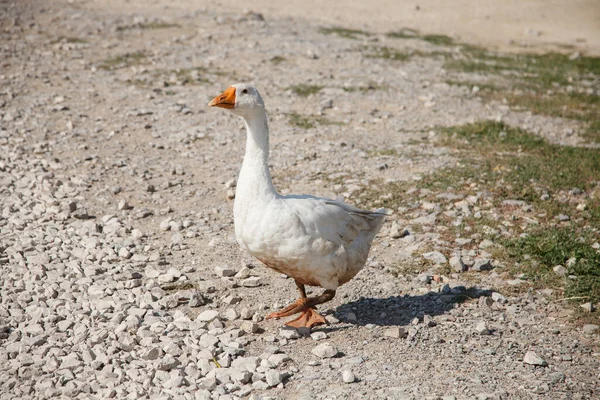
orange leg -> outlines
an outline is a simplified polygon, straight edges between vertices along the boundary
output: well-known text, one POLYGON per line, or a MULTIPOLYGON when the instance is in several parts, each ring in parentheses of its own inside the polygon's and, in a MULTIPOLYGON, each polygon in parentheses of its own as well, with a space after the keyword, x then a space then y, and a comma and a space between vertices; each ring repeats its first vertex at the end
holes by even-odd
POLYGON ((270 319, 274 318, 277 319, 289 316, 298 313, 302 314, 297 318, 287 322, 285 325, 297 328, 304 327, 311 327, 318 324, 324 324, 327 322, 324 317, 317 313, 314 309, 316 305, 324 303, 331 300, 335 295, 335 290, 327 290, 321 295, 309 298, 306 295, 305 289, 304 285, 297 281, 295 281, 301 296, 301 298, 294 303, 284 308, 278 312, 271 313, 265 318, 270 319))

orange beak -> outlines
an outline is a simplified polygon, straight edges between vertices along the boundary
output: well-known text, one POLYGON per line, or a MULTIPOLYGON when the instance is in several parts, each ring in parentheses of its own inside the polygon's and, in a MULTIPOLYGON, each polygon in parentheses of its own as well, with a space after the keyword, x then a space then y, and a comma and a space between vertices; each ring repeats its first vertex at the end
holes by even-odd
POLYGON ((208 103, 208 106, 214 106, 228 109, 232 109, 235 107, 236 93, 236 89, 232 86, 227 89, 220 95, 216 97, 208 103))

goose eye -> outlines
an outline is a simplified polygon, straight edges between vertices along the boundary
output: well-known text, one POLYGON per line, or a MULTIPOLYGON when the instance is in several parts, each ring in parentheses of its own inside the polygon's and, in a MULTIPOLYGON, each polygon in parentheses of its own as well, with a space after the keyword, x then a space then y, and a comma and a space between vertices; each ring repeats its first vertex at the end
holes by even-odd
POLYGON ((243 94, 247 94, 248 92, 248 90, 247 89, 243 89, 242 92, 243 94))

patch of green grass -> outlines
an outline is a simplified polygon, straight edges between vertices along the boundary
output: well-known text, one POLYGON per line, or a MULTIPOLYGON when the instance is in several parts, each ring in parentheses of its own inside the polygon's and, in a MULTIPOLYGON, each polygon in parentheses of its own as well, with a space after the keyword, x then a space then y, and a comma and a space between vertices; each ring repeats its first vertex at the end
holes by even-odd
POLYGON ((590 122, 586 129, 583 136, 594 142, 599 143, 600 143, 600 119, 597 119, 597 120, 590 122))
POLYGON ((189 281, 186 281, 182 282, 167 283, 161 286, 161 288, 167 292, 169 294, 175 293, 179 291, 186 290, 195 289, 199 288, 197 284, 189 281))
POLYGON ((146 60, 147 56, 146 52, 140 51, 135 51, 137 52, 127 53, 110 57, 100 62, 98 68, 106 70, 110 70, 136 65, 142 64, 146 60))
POLYGON ((535 114, 579 120, 584 123, 583 136, 592 142, 600 143, 600 106, 600 96, 574 92, 547 92, 528 89, 512 89, 504 85, 464 81, 446 80, 449 85, 475 86, 479 87, 478 95, 489 100, 505 101, 512 107, 523 110, 528 110, 535 114))
POLYGON ((422 34, 417 30, 412 29, 408 28, 403 28, 397 31, 388 32, 386 36, 390 38, 401 39, 417 39, 425 41, 435 45, 442 46, 448 46, 455 45, 455 41, 450 37, 446 35, 430 34, 422 34))
POLYGON ((556 145, 549 143, 540 137, 529 133, 520 129, 511 127, 501 122, 487 121, 476 122, 476 123, 442 129, 447 136, 444 143, 460 149, 473 151, 484 157, 488 167, 488 171, 503 175, 504 179, 519 187, 530 186, 532 182, 549 190, 568 190, 576 187, 585 190, 592 188, 600 181, 600 149, 556 145))
POLYGON ((337 27, 329 27, 325 28, 325 27, 319 29, 320 33, 328 35, 336 35, 344 38, 353 39, 358 39, 370 36, 372 35, 368 32, 354 29, 350 29, 336 26, 337 27))
POLYGON ((449 46, 454 44, 454 40, 450 37, 445 35, 441 35, 427 34, 429 35, 425 35, 421 36, 421 39, 430 43, 440 46, 449 46))
POLYGON ((520 262, 525 259, 525 272, 529 280, 544 286, 562 286, 564 280, 565 290, 565 297, 584 297, 589 301, 596 302, 600 300, 600 252, 590 246, 596 239, 589 233, 582 233, 570 227, 551 227, 539 230, 520 238, 507 240, 504 244, 507 250, 509 257, 520 262), (568 259, 575 259, 574 263, 568 268, 568 275, 572 275, 576 278, 561 278, 553 272, 552 268, 557 265, 566 265, 568 259))
POLYGON ((143 23, 136 25, 137 28, 142 29, 159 29, 178 28, 182 26, 180 25, 175 23, 171 23, 161 22, 156 21, 156 22, 143 23))
POLYGON ((270 59, 270 60, 274 65, 278 65, 283 62, 286 61, 286 58, 282 56, 275 56, 270 59))
POLYGON ((317 93, 323 89, 322 85, 300 84, 299 84, 288 87, 288 90, 290 90, 297 95, 304 97, 307 97, 313 94, 317 93))
POLYGON ((364 93, 370 91, 383 89, 383 87, 374 82, 372 82, 365 86, 345 86, 341 87, 342 90, 346 92, 351 93, 359 91, 364 93))
POLYGON ((600 96, 591 95, 580 93, 563 93, 541 94, 533 92, 517 93, 512 93, 504 94, 509 103, 514 106, 525 108, 537 114, 587 121, 587 120, 596 121, 600 120, 600 96))
POLYGON ((290 114, 289 115, 289 123, 294 126, 304 129, 311 129, 315 127, 316 126, 315 122, 313 118, 309 116, 301 115, 296 113, 292 113, 290 114))
POLYGON ((319 116, 303 115, 295 113, 288 114, 290 124, 297 127, 304 129, 310 129, 314 128, 318 125, 343 125, 343 123, 338 121, 334 121, 329 119, 325 117, 319 116))
POLYGON ((503 75, 520 79, 522 86, 537 89, 551 89, 557 85, 567 86, 574 81, 586 78, 592 75, 596 76, 600 75, 600 57, 582 57, 572 60, 566 55, 557 53, 537 54, 526 54, 506 55, 489 52, 475 46, 463 45, 461 57, 448 60, 445 65, 445 69, 466 72, 473 72, 503 75))
POLYGON ((446 202, 437 196, 442 193, 453 193, 465 196, 485 193, 485 202, 477 204, 485 213, 480 217, 466 216, 458 227, 453 225, 454 219, 440 214, 436 222, 437 226, 447 226, 446 230, 439 231, 444 240, 452 241, 459 232, 461 236, 477 233, 502 245, 493 249, 494 257, 516 275, 524 273, 527 280, 536 287, 548 287, 565 291, 564 297, 586 297, 591 301, 600 301, 600 252, 591 245, 600 240, 600 149, 555 145, 538 136, 500 122, 482 121, 474 123, 440 129, 439 143, 453 149, 459 161, 457 166, 439 169, 422 177, 421 181, 399 182, 373 181, 361 191, 355 192, 356 203, 366 208, 385 207, 392 210, 402 207, 409 212, 422 201, 446 202), (501 202, 509 200, 522 200, 532 206, 533 211, 528 218, 535 218, 539 223, 530 225, 519 216, 526 211, 505 206, 501 202), (565 265, 571 257, 577 260, 569 269, 569 274, 574 275, 575 279, 560 277, 551 270, 556 265, 565 265), (563 200, 574 187, 583 192, 570 201, 563 200), (570 221, 560 222, 555 217, 561 213, 570 216, 570 221), (542 199, 541 193, 548 193, 550 198, 546 200, 542 199), (584 202, 585 210, 575 206, 584 202), (508 234, 505 224, 510 221, 508 234))
POLYGON ((401 39, 419 39, 420 35, 418 31, 413 29, 407 28, 403 28, 397 31, 389 32, 386 35, 387 37, 401 39))

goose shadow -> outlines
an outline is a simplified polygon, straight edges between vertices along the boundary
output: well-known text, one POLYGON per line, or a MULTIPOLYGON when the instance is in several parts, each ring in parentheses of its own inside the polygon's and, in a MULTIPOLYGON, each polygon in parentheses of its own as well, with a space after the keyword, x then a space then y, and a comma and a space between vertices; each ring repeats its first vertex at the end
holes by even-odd
POLYGON ((484 290, 474 287, 467 288, 463 287, 455 287, 451 292, 441 293, 431 292, 421 295, 414 295, 392 296, 385 298, 368 298, 362 297, 357 300, 339 306, 331 313, 341 322, 362 326, 369 324, 380 326, 405 326, 410 324, 413 319, 418 318, 421 322, 425 315, 433 316, 445 314, 457 306, 456 304, 482 297, 491 297, 492 290, 484 290))

